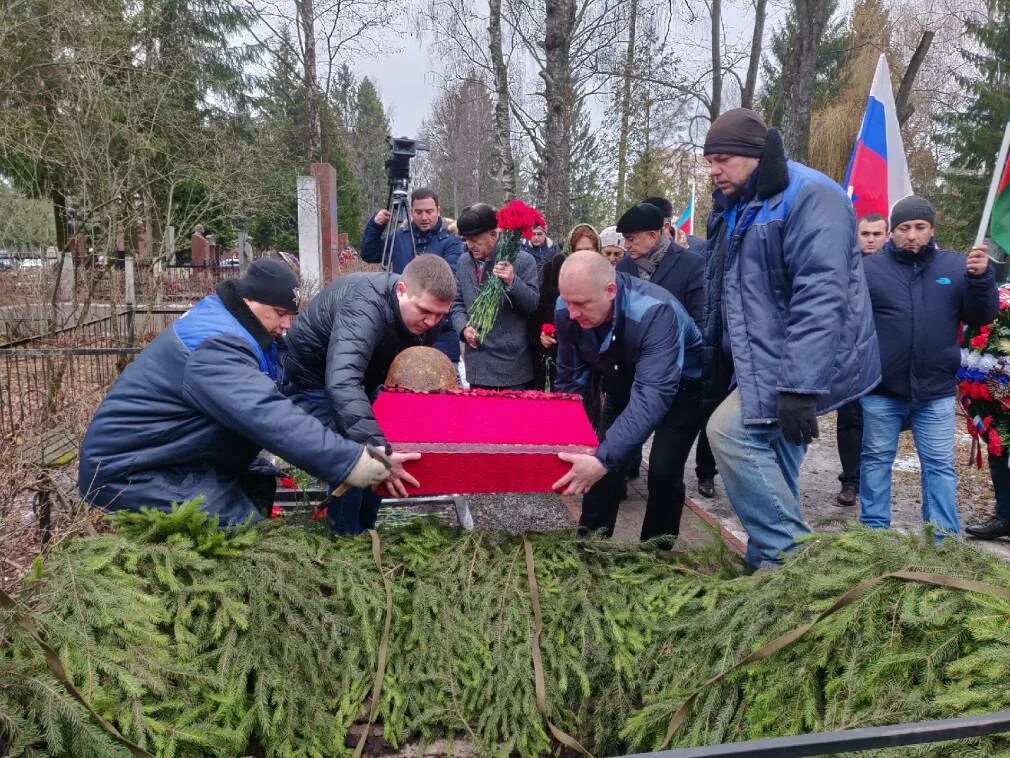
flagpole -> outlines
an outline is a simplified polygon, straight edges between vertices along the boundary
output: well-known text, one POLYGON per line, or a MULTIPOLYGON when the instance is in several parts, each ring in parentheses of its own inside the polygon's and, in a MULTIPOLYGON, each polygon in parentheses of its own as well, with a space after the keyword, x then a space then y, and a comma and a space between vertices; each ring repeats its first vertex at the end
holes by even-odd
POLYGON ((1010 120, 1007 121, 988 193, 974 245, 979 246, 984 242, 997 192, 999 183, 1004 171, 1010 146, 1010 120))
POLYGON ((691 213, 689 221, 689 234, 694 235, 694 220, 695 212, 696 190, 696 179, 692 179, 691 190, 691 213))

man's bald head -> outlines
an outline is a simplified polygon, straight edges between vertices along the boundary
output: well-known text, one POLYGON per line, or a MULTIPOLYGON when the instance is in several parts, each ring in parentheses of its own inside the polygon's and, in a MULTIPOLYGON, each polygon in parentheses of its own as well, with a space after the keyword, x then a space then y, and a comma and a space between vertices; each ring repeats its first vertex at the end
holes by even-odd
POLYGON ((584 279, 601 289, 605 288, 607 284, 615 281, 615 270, 604 257, 594 251, 578 251, 569 255, 564 262, 561 269, 559 281, 568 278, 584 279))
POLYGON ((559 279, 559 292, 568 307, 569 316, 584 329, 595 328, 610 320, 614 301, 617 291, 615 271, 605 257, 593 251, 579 251, 568 256, 561 269, 559 279))

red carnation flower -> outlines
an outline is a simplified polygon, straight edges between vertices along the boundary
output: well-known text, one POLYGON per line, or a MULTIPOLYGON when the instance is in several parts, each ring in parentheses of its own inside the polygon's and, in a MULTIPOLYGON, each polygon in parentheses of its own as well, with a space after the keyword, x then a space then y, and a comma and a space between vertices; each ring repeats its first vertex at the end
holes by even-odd
POLYGON ((991 455, 999 457, 1003 455, 1003 446, 999 434, 995 428, 990 428, 988 436, 988 448, 991 455))
POLYGON ((555 336, 556 328, 554 324, 548 323, 542 324, 541 334, 549 336, 555 336))
POLYGON ((987 340, 987 335, 983 334, 980 334, 970 339, 970 346, 974 349, 979 350, 983 350, 986 344, 987 340))
POLYGON ((539 226, 546 227, 546 223, 541 213, 522 201, 517 199, 509 202, 497 212, 498 227, 502 229, 520 232, 525 239, 532 239, 532 227, 539 226))

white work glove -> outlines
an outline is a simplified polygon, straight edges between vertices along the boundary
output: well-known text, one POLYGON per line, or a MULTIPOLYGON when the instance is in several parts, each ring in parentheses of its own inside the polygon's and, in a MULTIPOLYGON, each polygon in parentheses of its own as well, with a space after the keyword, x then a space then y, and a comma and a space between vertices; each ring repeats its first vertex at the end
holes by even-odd
POLYGON ((389 478, 391 465, 379 452, 366 446, 358 460, 347 477, 344 483, 350 486, 366 489, 377 485, 389 478))

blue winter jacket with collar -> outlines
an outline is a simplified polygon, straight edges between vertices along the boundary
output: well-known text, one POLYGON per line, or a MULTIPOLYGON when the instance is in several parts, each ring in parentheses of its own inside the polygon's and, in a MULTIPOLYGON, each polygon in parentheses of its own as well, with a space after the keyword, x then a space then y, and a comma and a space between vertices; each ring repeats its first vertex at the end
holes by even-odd
POLYGON ((707 395, 715 401, 726 394, 731 374, 740 392, 744 422, 752 425, 776 422, 779 393, 816 395, 819 415, 837 408, 870 391, 880 379, 880 362, 869 297, 860 254, 856 246, 854 213, 849 199, 836 183, 813 169, 787 159, 778 130, 771 129, 759 166, 739 203, 716 191, 708 232, 712 252, 707 261, 705 326, 707 395))
POLYGON ((362 446, 342 438, 296 406, 277 389, 277 352, 272 339, 236 293, 233 282, 224 282, 216 294, 204 298, 147 346, 118 378, 96 412, 81 446, 78 483, 82 496, 94 506, 112 510, 151 507, 168 511, 172 503, 204 495, 203 509, 219 515, 223 523, 240 523, 258 512, 241 484, 261 449, 267 449, 324 481, 344 481, 361 454, 362 446))
POLYGON ((951 396, 956 392, 955 375, 960 365, 959 327, 962 322, 975 327, 990 323, 998 314, 998 293, 992 268, 977 278, 967 273, 965 257, 958 253, 939 249, 933 239, 917 254, 897 248, 890 239, 877 254, 864 258, 864 264, 879 344, 883 378, 875 392, 916 401, 924 401, 951 396))
POLYGON ((611 322, 597 329, 584 329, 569 316, 567 303, 559 297, 556 305, 555 322, 558 345, 555 391, 582 394, 598 387, 622 410, 595 454, 608 469, 615 470, 624 465, 664 418, 680 388, 689 385, 700 387, 702 372, 702 336, 696 324, 681 304, 663 288, 619 271, 616 275, 617 289, 611 322))

